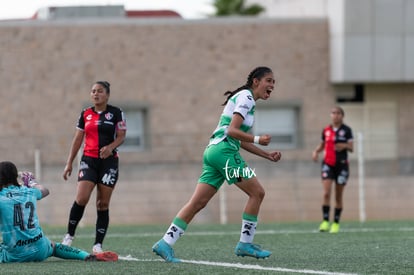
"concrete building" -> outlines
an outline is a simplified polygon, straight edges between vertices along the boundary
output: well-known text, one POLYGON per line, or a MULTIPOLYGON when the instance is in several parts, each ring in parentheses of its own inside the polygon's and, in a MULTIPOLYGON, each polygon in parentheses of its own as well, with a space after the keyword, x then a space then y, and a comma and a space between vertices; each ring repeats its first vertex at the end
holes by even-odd
MULTIPOLYGON (((244 153, 268 192, 259 218, 265 222, 320 220, 321 189, 318 164, 311 162, 311 152, 319 141, 322 128, 329 122, 329 112, 332 105, 339 104, 346 110, 345 122, 354 128, 355 137, 364 137, 362 153, 359 146, 352 157, 350 182, 345 194, 344 220, 360 219, 362 205, 367 219, 406 219, 412 216, 414 188, 412 184, 414 177, 413 115, 414 87, 410 67, 413 48, 407 48, 398 56, 390 41, 375 38, 375 33, 366 31, 361 37, 371 41, 369 49, 358 58, 359 45, 350 32, 359 28, 341 24, 335 25, 329 16, 297 18, 227 18, 199 20, 183 20, 179 18, 93 18, 11 22, 0 22, 0 40, 1 122, 0 145, 3 159, 11 160, 24 169, 36 170, 39 177, 51 190, 51 196, 39 205, 44 223, 65 224, 70 206, 74 200, 76 176, 72 175, 70 182, 64 182, 61 177, 80 110, 89 104, 89 89, 97 79, 111 82, 111 104, 122 107, 127 116, 128 131, 126 143, 121 147, 121 165, 120 178, 111 204, 111 222, 116 223, 168 223, 193 192, 201 169, 202 153, 221 112, 224 91, 242 86, 251 69, 261 64, 272 67, 277 77, 276 89, 269 101, 258 102, 255 134, 270 133, 274 141, 268 148, 282 150, 283 160, 276 165, 244 153), (360 200, 358 173, 360 167, 364 167, 364 200, 360 200), (396 57, 400 71, 395 72, 396 65, 390 66, 390 79, 380 77, 388 75, 386 65, 393 61, 392 56, 396 57), (358 166, 357 156, 364 155, 364 166, 358 166), (360 68, 363 59, 370 64, 367 69, 360 68), (378 53, 371 52, 379 45, 384 45, 378 53), (391 51, 390 56, 380 55, 391 51)), ((226 186, 194 222, 239 222, 246 197, 236 188, 226 186)), ((353 15, 351 1, 342 1, 337 3, 337 17, 347 18, 353 15)), ((406 23, 397 25, 402 28, 397 36, 408 46, 414 34, 406 23)), ((95 224, 95 209, 91 200, 85 215, 84 224, 95 224)), ((404 10, 414 11, 410 1, 396 1, 404 4, 404 10)), ((384 16, 369 17, 378 25, 384 16)), ((369 1, 382 4, 388 1, 369 1)), ((383 6, 374 8, 384 12, 383 6)))

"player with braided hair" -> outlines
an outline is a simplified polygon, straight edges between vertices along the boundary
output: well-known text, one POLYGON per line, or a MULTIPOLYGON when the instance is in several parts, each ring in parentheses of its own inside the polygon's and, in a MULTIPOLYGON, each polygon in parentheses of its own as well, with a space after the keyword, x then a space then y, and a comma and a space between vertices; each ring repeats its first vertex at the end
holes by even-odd
POLYGON ((89 261, 118 261, 118 254, 109 251, 99 253, 94 255, 82 250, 50 241, 45 235, 40 226, 37 211, 37 200, 43 199, 49 194, 49 190, 42 185, 37 183, 32 173, 23 171, 20 175, 22 186, 18 181, 18 172, 15 164, 9 161, 4 161, 0 163, 0 230, 2 234, 3 243, 0 244, 0 263, 21 262, 37 262, 45 260, 49 257, 53 256, 64 259, 82 260, 89 261))
POLYGON ((154 244, 152 248, 153 252, 160 256, 168 262, 181 262, 174 255, 172 247, 183 234, 188 225, 199 211, 204 208, 226 180, 229 185, 235 185, 248 195, 248 200, 243 212, 241 233, 240 240, 235 249, 235 255, 240 256, 248 256, 258 258, 268 258, 272 252, 263 249, 253 243, 260 207, 265 194, 264 189, 256 177, 254 170, 250 168, 239 153, 240 147, 249 152, 274 162, 280 161, 281 153, 276 151, 266 152, 254 144, 268 145, 271 139, 271 135, 254 136, 248 132, 253 127, 255 103, 258 99, 268 100, 273 90, 275 81, 272 70, 267 67, 257 67, 249 74, 246 84, 233 91, 228 91, 224 94, 227 98, 223 105, 225 106, 217 126, 212 135, 203 155, 203 169, 192 197, 181 209, 173 220, 164 237, 154 244))

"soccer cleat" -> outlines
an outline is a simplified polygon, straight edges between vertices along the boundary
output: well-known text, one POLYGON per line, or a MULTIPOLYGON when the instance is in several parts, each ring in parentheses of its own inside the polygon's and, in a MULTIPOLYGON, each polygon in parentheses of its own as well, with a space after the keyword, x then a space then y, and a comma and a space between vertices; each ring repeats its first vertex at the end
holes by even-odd
POLYGON ((71 246, 72 242, 74 238, 74 236, 69 235, 71 234, 66 234, 63 239, 61 244, 68 246, 71 246))
POLYGON ((96 261, 113 262, 118 261, 118 255, 114 252, 108 251, 104 251, 106 252, 95 253, 97 254, 92 254, 88 255, 85 259, 85 261, 96 261))
POLYGON ((269 257, 272 253, 272 252, 265 250, 261 249, 259 245, 248 243, 239 242, 236 247, 235 250, 235 255, 244 257, 245 256, 254 257, 258 259, 261 258, 263 259, 269 257))
POLYGON ((102 245, 99 243, 98 243, 94 245, 92 249, 93 254, 103 253, 101 252, 103 252, 102 245))
POLYGON ((336 223, 334 222, 331 227, 329 233, 338 233, 340 228, 340 227, 339 223, 336 223))
POLYGON ((162 239, 153 245, 152 250, 155 254, 161 257, 166 261, 169 262, 176 263, 180 262, 180 259, 174 257, 174 251, 171 246, 162 239))
POLYGON ((330 225, 328 221, 324 220, 320 225, 319 227, 319 231, 321 232, 325 232, 329 231, 330 227, 330 225))

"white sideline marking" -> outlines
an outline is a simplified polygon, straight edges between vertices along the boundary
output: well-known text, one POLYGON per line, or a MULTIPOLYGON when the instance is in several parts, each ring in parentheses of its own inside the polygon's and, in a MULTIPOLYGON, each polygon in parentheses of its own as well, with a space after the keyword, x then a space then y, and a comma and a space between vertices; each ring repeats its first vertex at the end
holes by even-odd
POLYGON ((119 255, 118 258, 118 260, 133 261, 148 262, 161 261, 165 261, 161 259, 153 260, 155 259, 141 259, 135 258, 130 255, 124 256, 119 255))
MULTIPOLYGON (((184 263, 213 266, 228 267, 243 269, 256 270, 272 271, 285 272, 295 273, 308 274, 331 275, 358 275, 354 273, 344 273, 332 272, 312 270, 302 269, 291 269, 275 267, 266 267, 258 265, 249 265, 238 263, 211 262, 207 261, 201 261, 189 260, 179 259, 184 263)), ((162 261, 164 260, 141 259, 135 258, 130 255, 125 256, 119 256, 118 258, 119 260, 134 261, 145 262, 162 261)))
POLYGON ((214 266, 230 267, 243 269, 258 270, 274 271, 285 272, 298 273, 305 274, 309 274, 332 275, 358 275, 355 273, 342 273, 334 272, 320 271, 303 269, 301 270, 295 269, 291 269, 275 267, 266 267, 258 265, 249 265, 238 263, 228 263, 214 262, 202 261, 184 260, 180 260, 185 263, 189 263, 214 266))
MULTIPOLYGON (((409 232, 414 231, 414 227, 402 227, 400 228, 359 228, 341 229, 341 233, 361 233, 384 232, 398 231, 401 232, 409 232)), ((258 230, 255 235, 265 235, 288 234, 322 234, 317 230, 258 230)), ((149 232, 145 233, 109 233, 105 236, 118 237, 123 237, 127 238, 134 237, 142 237, 161 236, 166 232, 149 232)), ((186 232, 184 236, 207 236, 212 235, 219 236, 232 235, 236 235, 240 234, 240 231, 232 231, 220 232, 222 231, 205 232, 199 231, 201 232, 186 232)), ((94 232, 90 234, 77 234, 75 238, 89 238, 94 236, 94 232)), ((46 235, 51 239, 61 239, 63 235, 46 235)))

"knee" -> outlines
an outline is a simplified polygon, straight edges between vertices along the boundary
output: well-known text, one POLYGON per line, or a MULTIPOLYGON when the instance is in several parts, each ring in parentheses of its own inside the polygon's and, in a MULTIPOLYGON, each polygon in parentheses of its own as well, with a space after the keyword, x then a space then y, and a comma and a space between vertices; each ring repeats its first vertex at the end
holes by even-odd
POLYGON ((78 193, 75 200, 78 205, 82 206, 86 206, 88 203, 90 198, 90 194, 80 193, 78 193))
POLYGON ((96 202, 96 206, 97 210, 107 210, 109 208, 109 204, 108 202, 104 202, 104 201, 99 200, 96 202))
POLYGON ((326 190, 323 194, 323 198, 326 199, 330 199, 330 192, 326 192, 326 190))
POLYGON ((79 206, 86 206, 88 202, 88 199, 86 198, 79 198, 79 197, 75 200, 76 202, 79 206))
POLYGON ((253 191, 252 197, 253 197, 260 201, 264 201, 263 200, 265 196, 265 190, 262 188, 258 188, 257 191, 256 189, 254 193, 253 191))
POLYGON ((262 201, 264 199, 265 195, 265 191, 266 190, 262 189, 260 191, 259 189, 258 196, 262 201))
POLYGON ((204 208, 205 208, 208 202, 208 200, 200 200, 192 202, 190 201, 189 205, 190 203, 192 210, 193 208, 196 213, 198 212, 204 208))

